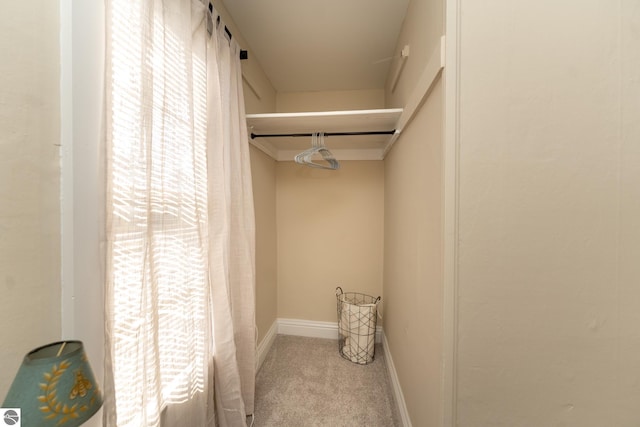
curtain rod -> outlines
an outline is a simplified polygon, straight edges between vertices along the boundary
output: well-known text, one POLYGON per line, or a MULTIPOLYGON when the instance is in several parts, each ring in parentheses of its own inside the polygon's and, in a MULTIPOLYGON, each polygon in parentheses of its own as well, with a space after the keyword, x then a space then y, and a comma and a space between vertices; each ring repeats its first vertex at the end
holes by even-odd
MULTIPOLYGON (((395 133, 395 130, 390 130, 388 131, 371 131, 349 132, 332 132, 324 133, 324 136, 346 136, 369 135, 390 135, 395 133)), ((300 133, 278 134, 257 134, 251 133, 251 139, 259 138, 278 137, 309 137, 313 136, 313 133, 300 133)))
MULTIPOLYGON (((244 60, 248 59, 248 51, 246 50, 242 50, 241 48, 240 53, 240 60, 244 60)), ((226 33, 230 40, 233 38, 232 34, 226 25, 225 25, 224 29, 226 33)), ((208 8, 211 14, 214 10, 213 5, 210 1, 208 4, 208 8)), ((216 21, 217 25, 219 25, 221 20, 220 15, 218 15, 216 21)))

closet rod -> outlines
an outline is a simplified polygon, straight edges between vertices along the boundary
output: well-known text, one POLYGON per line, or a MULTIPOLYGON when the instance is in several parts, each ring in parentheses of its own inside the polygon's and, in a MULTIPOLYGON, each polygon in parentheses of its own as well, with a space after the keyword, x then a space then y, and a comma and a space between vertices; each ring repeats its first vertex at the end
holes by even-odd
MULTIPOLYGON (((390 130, 388 131, 371 131, 349 132, 328 132, 324 133, 324 136, 345 136, 368 135, 390 135, 395 133, 395 130, 390 130)), ((311 133, 300 133, 278 134, 257 134, 251 133, 251 139, 259 138, 278 137, 310 137, 314 135, 311 133)))

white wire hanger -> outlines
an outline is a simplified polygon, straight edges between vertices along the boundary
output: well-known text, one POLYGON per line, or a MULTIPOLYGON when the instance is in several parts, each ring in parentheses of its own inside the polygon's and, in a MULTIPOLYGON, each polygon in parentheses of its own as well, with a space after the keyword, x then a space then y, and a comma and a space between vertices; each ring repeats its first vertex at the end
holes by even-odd
POLYGON ((324 140, 324 133, 318 133, 314 132, 312 135, 312 147, 295 156, 295 162, 304 165, 311 167, 323 169, 335 170, 339 169, 340 165, 331 152, 325 147, 324 140), (312 157, 316 154, 320 154, 324 162, 320 163, 312 161, 312 157))

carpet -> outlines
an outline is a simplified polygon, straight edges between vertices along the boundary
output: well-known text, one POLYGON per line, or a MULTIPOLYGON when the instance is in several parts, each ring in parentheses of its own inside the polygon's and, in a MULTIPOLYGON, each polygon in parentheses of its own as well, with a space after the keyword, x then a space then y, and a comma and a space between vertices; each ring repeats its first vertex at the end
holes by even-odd
POLYGON ((255 427, 391 427, 400 426, 399 416, 392 393, 381 345, 377 344, 375 350, 375 360, 367 365, 359 365, 342 358, 338 351, 338 342, 334 340, 278 335, 256 378, 255 427))

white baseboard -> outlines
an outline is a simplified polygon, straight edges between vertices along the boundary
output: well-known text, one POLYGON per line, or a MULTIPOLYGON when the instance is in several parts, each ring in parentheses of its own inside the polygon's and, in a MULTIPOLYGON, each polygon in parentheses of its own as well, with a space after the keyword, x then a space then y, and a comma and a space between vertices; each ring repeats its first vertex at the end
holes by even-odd
POLYGON ((276 320, 269 329, 258 346, 257 347, 257 358, 256 362, 257 364, 256 369, 256 373, 260 369, 265 359, 268 352, 271 348, 274 342, 278 332, 278 321, 276 320))
POLYGON ((337 323, 333 322, 312 321, 297 319, 292 319, 280 318, 277 320, 278 324, 278 333, 284 335, 290 335, 307 337, 331 339, 338 340, 338 330, 337 323))
MULTIPOLYGON (((278 318, 277 320, 278 324, 278 334, 318 338, 331 339, 338 340, 338 326, 337 322, 312 321, 297 319, 278 318)), ((378 326, 376 329, 376 334, 375 343, 382 343, 382 327, 378 326)))
POLYGON ((390 379, 393 392, 403 427, 413 427, 409 416, 404 397, 390 351, 386 337, 383 331, 382 336, 382 340, 385 359, 390 379))
MULTIPOLYGON (((306 320, 278 318, 273 323, 257 347, 256 372, 260 369, 264 361, 276 338, 277 334, 319 338, 338 340, 338 326, 337 322, 310 321, 306 320)), ((377 343, 383 343, 383 331, 381 326, 377 326, 375 341, 377 343)))

